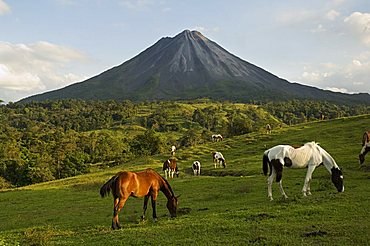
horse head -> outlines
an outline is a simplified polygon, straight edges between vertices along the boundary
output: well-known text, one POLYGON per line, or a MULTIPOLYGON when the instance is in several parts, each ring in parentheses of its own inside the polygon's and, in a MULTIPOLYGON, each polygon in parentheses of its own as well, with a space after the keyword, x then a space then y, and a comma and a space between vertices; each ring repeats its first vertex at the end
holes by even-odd
POLYGON ((173 218, 177 216, 178 200, 179 196, 180 197, 180 195, 178 196, 172 196, 172 198, 168 199, 167 203, 167 207, 170 213, 172 219, 173 218))
POLYGON ((332 176, 332 181, 339 193, 344 191, 343 179, 343 175, 342 171, 338 168, 333 167, 331 170, 332 176))

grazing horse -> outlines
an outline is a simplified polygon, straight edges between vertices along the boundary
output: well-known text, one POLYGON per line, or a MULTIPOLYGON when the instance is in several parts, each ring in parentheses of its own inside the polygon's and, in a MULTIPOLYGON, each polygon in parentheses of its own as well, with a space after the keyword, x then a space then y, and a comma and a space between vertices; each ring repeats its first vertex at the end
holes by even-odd
POLYGON ((282 195, 287 198, 282 186, 282 172, 284 166, 291 168, 303 168, 308 167, 308 168, 302 191, 304 196, 311 195, 310 188, 310 183, 312 178, 312 174, 315 168, 323 164, 332 176, 332 181, 339 192, 344 192, 343 175, 335 161, 324 149, 314 142, 308 142, 301 147, 296 149, 289 145, 278 145, 265 151, 263 157, 263 171, 266 176, 268 171, 268 165, 270 168, 270 173, 268 179, 268 196, 272 201, 272 183, 276 175, 276 180, 279 184, 279 188, 282 195))
POLYGON ((215 142, 216 140, 216 142, 224 140, 223 139, 223 138, 221 134, 213 134, 212 137, 212 141, 215 142))
POLYGON ((171 155, 174 156, 175 155, 176 147, 175 146, 171 146, 171 155))
POLYGON ((272 128, 270 124, 267 124, 266 127, 266 132, 267 134, 271 134, 272 130, 272 128))
POLYGON ((221 165, 221 163, 223 167, 226 168, 226 161, 223 155, 219 152, 214 152, 212 153, 213 159, 214 167, 217 168, 217 163, 220 167, 221 165))
POLYGON ((201 163, 198 161, 194 161, 192 165, 192 169, 195 176, 196 174, 196 176, 200 175, 201 171, 201 163))
POLYGON ((150 196, 153 210, 153 219, 157 221, 156 206, 156 202, 159 191, 163 192, 167 199, 167 209, 169 210, 171 217, 176 217, 176 214, 178 206, 178 196, 176 197, 169 183, 155 171, 151 169, 140 172, 132 172, 126 171, 120 172, 115 175, 101 187, 100 192, 101 197, 104 197, 111 192, 113 196, 114 206, 113 210, 112 229, 120 229, 121 227, 119 221, 118 215, 125 204, 126 200, 131 196, 136 197, 144 197, 143 213, 141 217, 144 221, 148 201, 150 196))
POLYGON ((165 176, 166 179, 168 175, 169 178, 173 178, 175 173, 178 178, 179 174, 179 171, 177 165, 176 159, 167 159, 163 164, 163 169, 165 176))
POLYGON ((359 162, 361 166, 363 164, 365 160, 365 156, 370 150, 370 131, 366 131, 363 135, 362 143, 362 147, 361 151, 359 155, 359 162))

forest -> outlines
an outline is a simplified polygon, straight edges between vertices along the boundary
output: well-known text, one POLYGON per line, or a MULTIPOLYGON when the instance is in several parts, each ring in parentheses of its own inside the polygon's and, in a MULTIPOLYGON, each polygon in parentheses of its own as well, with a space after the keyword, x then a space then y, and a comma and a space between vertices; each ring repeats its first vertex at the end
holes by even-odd
POLYGON ((0 104, 0 189, 5 188, 23 186, 36 183, 64 178, 90 172, 95 169, 121 164, 137 156, 150 155, 168 152, 171 145, 175 145, 179 148, 201 144, 207 141, 211 141, 210 136, 214 133, 219 133, 226 137, 230 137, 258 131, 264 132, 266 124, 270 124, 272 128, 283 127, 311 121, 326 120, 370 113, 370 106, 363 105, 349 106, 317 101, 300 101, 296 100, 277 103, 246 104, 226 102, 218 102, 207 99, 200 99, 192 102, 182 101, 138 102, 109 100, 105 101, 88 101, 70 99, 64 100, 24 103, 0 104))

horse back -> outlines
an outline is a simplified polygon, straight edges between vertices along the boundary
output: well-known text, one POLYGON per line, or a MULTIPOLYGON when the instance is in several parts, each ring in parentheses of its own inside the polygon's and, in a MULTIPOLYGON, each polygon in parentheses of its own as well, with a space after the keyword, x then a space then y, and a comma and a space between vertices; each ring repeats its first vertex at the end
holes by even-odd
POLYGON ((153 190, 158 191, 160 186, 158 174, 152 170, 147 170, 140 172, 122 172, 119 177, 117 186, 119 186, 121 193, 126 196, 141 197, 145 196, 153 190))

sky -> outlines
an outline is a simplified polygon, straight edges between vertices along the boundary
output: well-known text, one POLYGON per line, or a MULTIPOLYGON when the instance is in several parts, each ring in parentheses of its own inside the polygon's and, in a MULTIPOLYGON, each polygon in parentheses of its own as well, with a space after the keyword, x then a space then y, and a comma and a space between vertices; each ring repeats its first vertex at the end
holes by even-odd
POLYGON ((324 89, 349 93, 370 93, 370 0, 261 0, 257 1, 247 0, 66 0, 0 0, 0 98, 4 103, 15 102, 29 96, 61 88, 97 75, 134 57, 163 37, 172 37, 186 29, 199 31, 209 39, 217 43, 231 53, 276 75, 287 80, 324 89))

